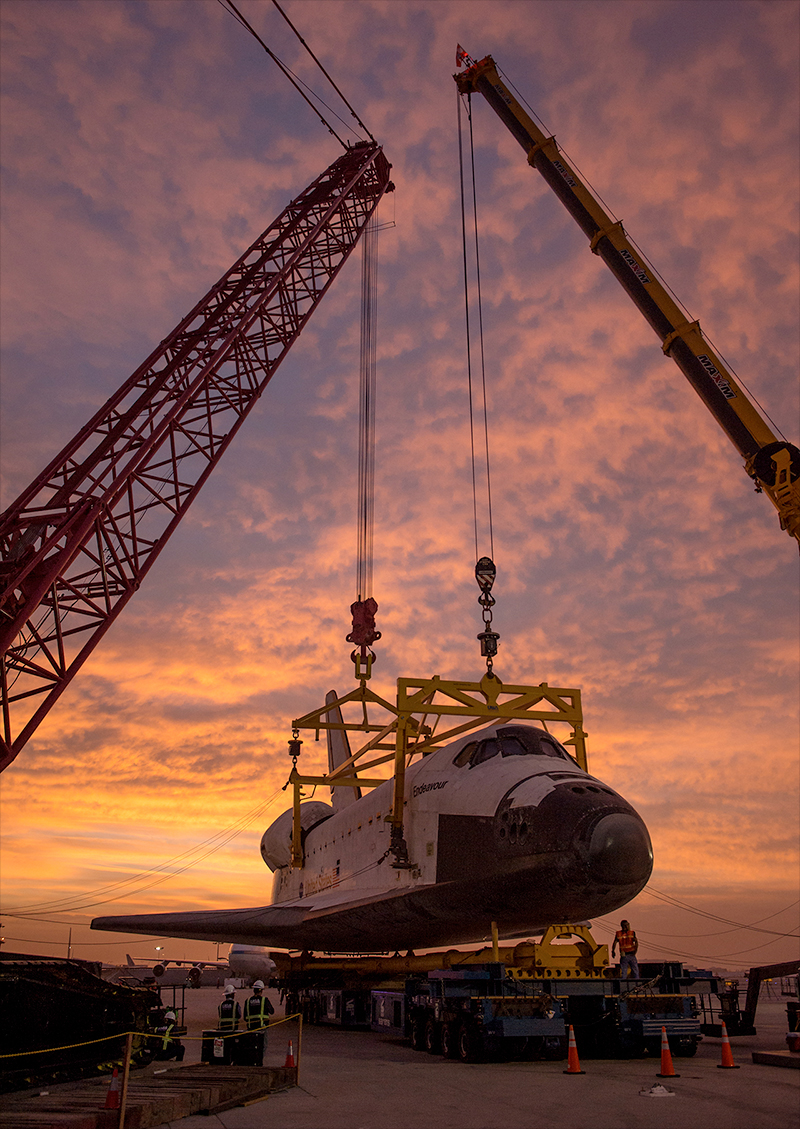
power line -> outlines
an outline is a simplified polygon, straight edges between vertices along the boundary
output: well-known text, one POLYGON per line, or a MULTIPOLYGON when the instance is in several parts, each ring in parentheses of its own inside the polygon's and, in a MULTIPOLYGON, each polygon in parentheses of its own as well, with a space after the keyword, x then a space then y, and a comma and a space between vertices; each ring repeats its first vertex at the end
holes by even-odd
POLYGON ((19 906, 15 911, 3 910, 7 916, 35 918, 37 913, 58 912, 73 912, 119 900, 120 897, 142 892, 166 881, 184 872, 215 853, 246 829, 277 797, 281 790, 277 788, 268 798, 226 828, 157 866, 140 872, 128 878, 101 887, 90 893, 19 906), (122 890, 125 886, 132 886, 150 876, 161 874, 159 878, 140 887, 114 896, 85 902, 85 898, 122 890), (185 864, 166 873, 166 868, 185 860, 185 864), (209 850, 202 851, 208 844, 209 850))
MULTIPOLYGON (((747 925, 694 907, 648 885, 643 892, 651 894, 655 898, 664 902, 702 917, 741 929, 750 930, 784 938, 800 938, 800 934, 784 932, 761 928, 758 924, 747 925)), ((784 909, 790 909, 799 903, 795 902, 784 909)))

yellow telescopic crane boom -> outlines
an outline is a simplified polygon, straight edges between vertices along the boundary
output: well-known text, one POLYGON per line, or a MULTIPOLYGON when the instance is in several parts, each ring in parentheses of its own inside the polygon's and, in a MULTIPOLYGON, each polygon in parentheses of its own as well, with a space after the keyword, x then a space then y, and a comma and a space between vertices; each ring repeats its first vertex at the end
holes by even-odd
POLYGON ((767 494, 779 512, 781 527, 800 542, 800 449, 776 436, 703 336, 698 322, 689 320, 628 239, 621 222, 614 222, 562 155, 553 137, 546 137, 501 80, 491 55, 475 63, 459 48, 459 59, 467 65, 467 70, 453 76, 462 94, 481 93, 525 150, 529 164, 538 170, 589 239, 591 250, 604 261, 661 339, 663 350, 681 369, 744 459, 746 471, 756 483, 756 489, 767 494))

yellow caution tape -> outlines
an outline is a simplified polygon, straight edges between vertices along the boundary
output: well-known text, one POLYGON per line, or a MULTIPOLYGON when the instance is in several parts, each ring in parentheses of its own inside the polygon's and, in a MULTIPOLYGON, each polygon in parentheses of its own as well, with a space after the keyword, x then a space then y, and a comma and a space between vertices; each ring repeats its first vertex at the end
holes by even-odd
MULTIPOLYGON (((151 1032, 137 1031, 125 1031, 83 1042, 56 1047, 10 1053, 0 1055, 0 1060, 37 1054, 53 1053, 127 1037, 129 1035, 145 1039, 150 1038, 163 1039, 164 1035, 151 1032)), ((257 1031, 266 1031, 270 1028, 295 1019, 302 1019, 301 1013, 297 1013, 276 1020, 267 1027, 255 1029, 257 1031)), ((219 1034, 215 1032, 215 1038, 226 1039, 248 1033, 247 1031, 236 1031, 228 1034, 219 1034)), ((177 1036, 182 1041, 203 1041, 203 1036, 177 1036)))

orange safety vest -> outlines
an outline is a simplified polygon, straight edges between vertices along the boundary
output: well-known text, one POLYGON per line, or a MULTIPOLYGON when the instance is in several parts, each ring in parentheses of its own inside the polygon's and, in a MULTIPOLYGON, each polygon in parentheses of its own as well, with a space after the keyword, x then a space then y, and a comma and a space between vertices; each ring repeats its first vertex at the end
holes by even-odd
POLYGON ((621 954, 635 953, 638 948, 635 931, 631 930, 618 930, 615 935, 620 948, 621 954))

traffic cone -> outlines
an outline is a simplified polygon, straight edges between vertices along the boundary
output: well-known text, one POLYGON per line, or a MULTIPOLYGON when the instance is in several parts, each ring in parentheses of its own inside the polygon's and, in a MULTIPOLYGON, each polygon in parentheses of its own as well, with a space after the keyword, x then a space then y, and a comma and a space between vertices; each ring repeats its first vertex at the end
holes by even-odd
POLYGON ((579 1059, 573 1027, 571 1024, 569 1030, 568 1059, 568 1069, 562 1073, 574 1075, 586 1073, 580 1067, 579 1059))
POLYGON ((296 1065, 293 1052, 293 1043, 290 1038, 288 1045, 284 1068, 295 1068, 296 1065))
POLYGON ((730 1042, 725 1023, 722 1020, 722 1059, 721 1064, 717 1064, 717 1068, 732 1069, 740 1068, 734 1063, 732 1053, 730 1042))
POLYGON ((661 1053, 661 1072, 657 1074, 657 1077, 681 1077, 674 1070, 666 1029, 666 1027, 662 1026, 661 1053))
POLYGON ((104 1109, 120 1109, 121 1103, 121 1081, 119 1077, 118 1067, 114 1066, 111 1082, 106 1097, 104 1109))

